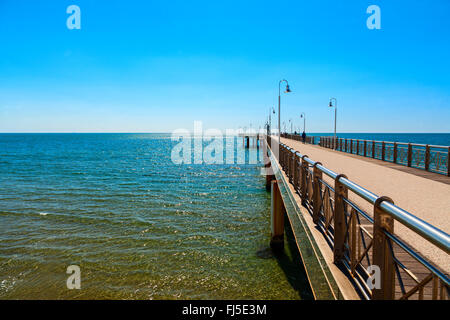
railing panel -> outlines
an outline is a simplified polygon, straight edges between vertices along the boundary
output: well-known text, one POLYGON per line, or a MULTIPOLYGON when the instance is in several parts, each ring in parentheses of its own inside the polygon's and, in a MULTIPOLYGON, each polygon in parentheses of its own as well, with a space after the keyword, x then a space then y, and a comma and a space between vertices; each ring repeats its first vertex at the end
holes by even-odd
MULTIPOLYGON (((407 143, 393 142, 376 141, 352 139, 336 138, 336 150, 357 155, 368 157, 424 170, 450 176, 450 169, 449 165, 450 155, 450 147, 440 146, 431 146, 407 143)), ((334 147, 334 137, 322 137, 306 136, 306 143, 311 144, 317 144, 323 147, 333 149, 334 147)), ((298 141, 303 141, 300 135, 283 134, 280 136, 298 141)))

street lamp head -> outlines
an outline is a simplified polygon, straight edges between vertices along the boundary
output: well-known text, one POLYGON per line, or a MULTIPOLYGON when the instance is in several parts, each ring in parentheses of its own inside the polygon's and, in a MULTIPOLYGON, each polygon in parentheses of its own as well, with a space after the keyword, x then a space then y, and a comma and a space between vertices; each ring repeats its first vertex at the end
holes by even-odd
POLYGON ((285 93, 289 93, 293 91, 290 90, 289 84, 286 84, 286 89, 285 93))
POLYGON ((329 107, 333 107, 332 101, 330 99, 329 106, 329 107))

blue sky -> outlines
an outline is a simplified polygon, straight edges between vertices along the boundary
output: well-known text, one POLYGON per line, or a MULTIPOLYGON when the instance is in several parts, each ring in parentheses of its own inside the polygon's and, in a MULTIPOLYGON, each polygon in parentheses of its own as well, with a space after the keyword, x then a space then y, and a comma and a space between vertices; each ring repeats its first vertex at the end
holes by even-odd
POLYGON ((293 93, 282 97, 282 122, 291 118, 300 126, 300 111, 307 114, 307 132, 329 132, 333 130, 334 112, 326 106, 331 95, 338 99, 338 132, 450 132, 450 0, 418 1, 362 1, 177 1, 112 1, 92 0, 50 1, 0 0, 0 132, 168 132, 177 128, 192 129, 194 120, 202 120, 205 128, 236 128, 251 125, 257 127, 264 124, 270 107, 277 105, 278 81, 284 78, 289 80, 293 93), (73 3, 81 8, 81 30, 68 30, 66 26, 66 8, 73 3), (381 30, 369 30, 366 26, 367 6, 377 4, 381 10, 381 30))

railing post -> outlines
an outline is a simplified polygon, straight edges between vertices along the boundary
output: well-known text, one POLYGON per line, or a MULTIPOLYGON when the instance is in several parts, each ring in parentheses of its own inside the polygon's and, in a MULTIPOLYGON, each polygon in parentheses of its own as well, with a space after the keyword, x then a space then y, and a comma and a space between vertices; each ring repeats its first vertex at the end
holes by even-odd
POLYGON ((382 161, 385 161, 385 141, 382 141, 382 161))
POLYGON ((317 165, 321 165, 321 163, 320 162, 316 162, 313 166, 313 221, 316 225, 319 221, 320 214, 321 200, 321 186, 320 181, 322 178, 322 173, 317 167, 317 165))
POLYGON ((356 150, 356 154, 359 155, 359 141, 357 138, 356 142, 357 142, 356 150))
POLYGON ((284 219, 285 209, 277 181, 273 179, 272 183, 271 204, 271 234, 270 247, 275 250, 279 250, 283 249, 284 245, 284 219))
POLYGON ((344 152, 347 152, 347 137, 345 140, 345 148, 344 152))
POLYGON ((450 147, 448 148, 447 159, 447 176, 450 177, 450 147))
POLYGON ((291 171, 290 167, 291 165, 291 153, 288 149, 287 151, 286 164, 286 174, 288 178, 289 182, 291 182, 291 173, 290 175, 291 171))
POLYGON ((290 163, 291 161, 290 174, 290 182, 292 183, 294 182, 295 168, 295 153, 294 151, 291 155, 291 159, 290 163))
POLYGON ((397 162, 398 146, 396 142, 394 142, 393 147, 393 163, 397 163, 397 162))
POLYGON ((298 186, 299 178, 299 171, 300 169, 298 163, 299 165, 299 157, 296 152, 295 154, 294 152, 294 162, 293 173, 294 177, 293 178, 293 182, 294 190, 297 190, 298 186))
POLYGON ((303 204, 306 200, 307 182, 307 176, 308 164, 305 160, 305 159, 307 156, 308 155, 304 155, 301 159, 301 179, 300 192, 300 196, 303 204))
POLYGON ((348 188, 339 182, 340 177, 347 178, 344 174, 339 174, 335 179, 334 209, 334 248, 333 246, 334 263, 337 263, 343 258, 345 250, 345 232, 346 228, 345 217, 345 207, 344 198, 348 198, 348 188))
POLYGON ((350 139, 350 152, 352 155, 353 151, 353 139, 350 139))
POLYGON ((407 161, 408 164, 406 165, 409 167, 411 167, 412 163, 412 147, 411 143, 408 143, 408 146, 407 161))
POLYGON ((426 148, 425 151, 425 170, 428 171, 429 171, 430 157, 430 148, 428 144, 427 144, 425 148, 426 148))
POLYGON ((388 214, 381 210, 380 205, 383 201, 393 202, 389 197, 379 197, 374 204, 374 220, 373 243, 373 264, 379 267, 381 272, 380 287, 373 289, 372 299, 377 300, 393 300, 395 297, 395 270, 393 254, 391 250, 390 240, 384 231, 394 234, 394 219, 388 214))
POLYGON ((372 158, 375 158, 375 142, 376 141, 372 140, 372 158))
POLYGON ((367 142, 368 141, 364 140, 364 157, 368 156, 367 155, 367 142))

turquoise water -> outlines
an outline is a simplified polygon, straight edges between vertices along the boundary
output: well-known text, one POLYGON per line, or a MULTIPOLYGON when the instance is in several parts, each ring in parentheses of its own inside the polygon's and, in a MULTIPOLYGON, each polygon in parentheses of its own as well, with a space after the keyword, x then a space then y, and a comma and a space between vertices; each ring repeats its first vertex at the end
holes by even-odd
MULTIPOLYGON (((304 275, 299 267, 298 258, 288 252, 280 259, 261 259, 256 252, 268 245, 270 234, 269 218, 270 196, 264 189, 264 177, 260 175, 260 164, 204 165, 176 165, 171 162, 170 152, 175 143, 165 134, 0 134, 0 298, 7 299, 234 299, 296 299, 310 296, 304 275), (66 268, 70 265, 79 265, 81 270, 81 290, 68 290, 66 286, 66 268)), ((246 153, 257 153, 256 148, 246 153)), ((243 148, 238 142, 236 148, 243 148)))

